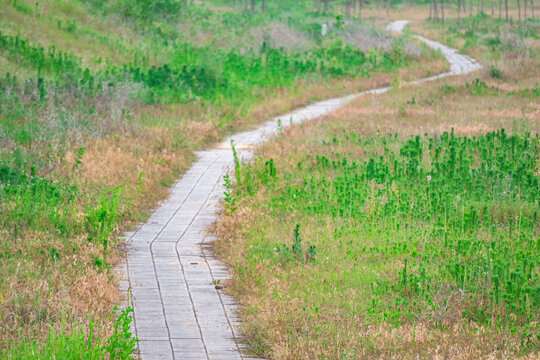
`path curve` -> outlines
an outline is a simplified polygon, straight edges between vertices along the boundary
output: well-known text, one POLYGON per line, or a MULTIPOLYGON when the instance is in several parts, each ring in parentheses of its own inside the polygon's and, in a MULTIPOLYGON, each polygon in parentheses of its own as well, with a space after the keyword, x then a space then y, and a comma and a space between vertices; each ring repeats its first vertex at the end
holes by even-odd
MULTIPOLYGON (((124 234, 127 240, 127 253, 126 262, 120 270, 124 278, 120 285, 121 290, 126 291, 134 313, 133 331, 140 340, 138 344, 141 358, 146 359, 211 360, 246 360, 237 341, 235 306, 233 299, 222 292, 219 285, 230 276, 226 268, 212 256, 208 244, 215 238, 204 230, 216 220, 216 212, 223 197, 222 177, 232 166, 233 159, 229 141, 234 140, 241 159, 251 158, 251 149, 279 132, 277 118, 263 124, 257 129, 236 134, 228 138, 215 148, 197 152, 198 160, 171 188, 169 197, 136 231, 124 234)), ((386 87, 348 96, 322 101, 281 116, 281 128, 323 116, 341 107, 360 95, 385 93, 390 87, 386 87)), ((418 83, 433 80, 446 76, 464 74, 477 70, 482 67, 472 59, 436 42, 417 36, 422 41, 432 48, 439 49, 450 63, 450 72, 413 82, 418 83)), ((408 21, 396 21, 387 26, 388 31, 401 32, 408 21)))

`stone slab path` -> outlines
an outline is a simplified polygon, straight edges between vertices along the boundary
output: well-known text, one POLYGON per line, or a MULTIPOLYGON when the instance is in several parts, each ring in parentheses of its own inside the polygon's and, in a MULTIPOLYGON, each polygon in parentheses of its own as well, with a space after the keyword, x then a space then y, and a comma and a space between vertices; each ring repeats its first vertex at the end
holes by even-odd
MULTIPOLYGON (((237 341, 235 306, 233 299, 223 293, 218 285, 228 278, 228 271, 210 252, 208 245, 214 238, 204 230, 215 221, 220 201, 223 197, 223 177, 232 167, 233 160, 230 141, 234 140, 240 156, 244 159, 250 158, 252 148, 279 132, 278 118, 263 124, 257 129, 240 133, 230 137, 215 148, 197 153, 198 161, 171 188, 169 198, 134 232, 125 234, 127 241, 127 260, 120 270, 125 280, 121 282, 121 289, 127 292, 130 303, 134 310, 134 331, 139 340, 139 352, 142 359, 217 360, 246 360, 237 341)), ((336 110, 356 97, 365 94, 379 94, 388 91, 388 87, 349 96, 322 101, 279 117, 282 127, 317 118, 336 110)), ((451 65, 450 72, 415 82, 427 81, 450 75, 464 74, 479 69, 480 65, 472 59, 438 43, 419 37, 418 38, 432 48, 439 49, 451 65)), ((387 30, 400 32, 408 21, 398 21, 389 25, 387 30)))

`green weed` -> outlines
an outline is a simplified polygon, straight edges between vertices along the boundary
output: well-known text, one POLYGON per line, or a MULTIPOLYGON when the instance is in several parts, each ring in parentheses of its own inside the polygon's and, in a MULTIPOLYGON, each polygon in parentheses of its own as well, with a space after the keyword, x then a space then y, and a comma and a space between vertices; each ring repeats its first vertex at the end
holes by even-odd
POLYGON ((300 235, 300 224, 296 224, 293 233, 293 237, 292 242, 290 246, 284 243, 277 245, 275 248, 281 262, 285 263, 289 262, 293 260, 300 261, 311 261, 315 259, 316 253, 316 245, 309 245, 306 250, 303 249, 301 236, 300 235))
POLYGON ((224 203, 225 210, 228 215, 232 215, 237 208, 236 202, 237 200, 236 194, 234 193, 233 188, 232 180, 228 174, 227 174, 225 175, 224 176, 224 184, 225 190, 224 195, 224 199, 225 205, 224 203))
MULTIPOLYGON (((371 153, 385 154, 352 159, 345 154, 315 154, 303 160, 293 172, 282 171, 277 181, 265 181, 260 170, 250 169, 260 167, 264 162, 259 161, 245 169, 243 181, 245 188, 265 188, 270 215, 281 217, 291 211, 305 217, 334 219, 335 223, 351 223, 350 228, 337 228, 333 238, 340 243, 345 231, 351 235, 347 237, 356 243, 354 256, 379 264, 402 263, 396 271, 388 270, 377 289, 371 289, 377 301, 365 310, 371 316, 398 324, 409 322, 421 314, 431 321, 445 322, 452 312, 448 308, 442 313, 440 301, 458 301, 453 304, 464 318, 485 325, 508 328, 518 327, 524 336, 539 314, 540 290, 537 246, 540 184, 537 171, 537 161, 540 151, 538 135, 509 136, 503 130, 476 137, 460 137, 445 132, 439 137, 417 136, 405 141, 393 136, 362 137, 352 132, 333 140, 333 144, 348 144, 365 147, 371 153)), ((276 251, 283 259, 291 259, 302 252, 298 224, 294 232, 292 245, 280 244, 276 251)), ((325 247, 317 251, 325 255, 325 247)))
POLYGON ((493 66, 492 65, 489 69, 489 76, 493 78, 501 79, 502 77, 502 72, 497 68, 493 66))
POLYGON ((110 236, 111 236, 119 220, 118 214, 119 198, 119 194, 121 186, 116 186, 109 194, 109 190, 105 189, 99 203, 95 206, 87 206, 85 213, 86 223, 85 223, 88 234, 88 241, 97 241, 103 245, 105 249, 107 248, 110 236))
POLYGON ((88 327, 88 331, 84 332, 81 328, 76 328, 68 332, 58 332, 50 328, 47 338, 45 343, 40 345, 35 342, 25 341, 21 339, 19 343, 10 349, 0 351, 0 354, 3 359, 45 359, 49 360, 58 359, 101 359, 105 358, 121 360, 131 358, 137 340, 130 331, 130 325, 133 317, 129 314, 134 311, 130 308, 121 311, 116 320, 113 333, 108 339, 104 340, 94 337, 93 332, 94 325, 91 321, 88 327))

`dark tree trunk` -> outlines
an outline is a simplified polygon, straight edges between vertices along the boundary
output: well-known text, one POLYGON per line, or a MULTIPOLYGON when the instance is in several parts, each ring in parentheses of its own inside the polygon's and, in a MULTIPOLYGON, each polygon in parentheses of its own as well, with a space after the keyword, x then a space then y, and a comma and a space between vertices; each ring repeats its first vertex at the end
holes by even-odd
POLYGON ((255 9, 255 0, 251 0, 251 13, 254 13, 255 9))
POLYGON ((494 16, 494 2, 495 1, 491 0, 491 16, 494 16))
POLYGON ((503 18, 502 17, 502 0, 499 0, 499 19, 503 18))
POLYGON ((531 4, 531 12, 532 20, 534 23, 535 19, 534 6, 534 1, 532 0, 530 0, 531 4))
POLYGON ((518 21, 521 22, 521 7, 520 0, 517 0, 518 12, 518 21))
POLYGON ((481 8, 480 12, 483 13, 484 13, 484 0, 480 0, 481 2, 481 8))
POLYGON ((327 12, 328 10, 328 0, 324 0, 324 12, 327 12))
POLYGON ((458 16, 457 22, 458 27, 461 23, 461 0, 457 0, 457 18, 458 16))
POLYGON ((445 21, 444 6, 444 0, 440 0, 441 10, 441 15, 442 23, 446 22, 445 21))
POLYGON ((261 5, 261 10, 264 14, 265 10, 265 0, 262 0, 261 5))
POLYGON ((351 4, 350 0, 346 0, 346 7, 345 14, 347 19, 350 19, 351 13, 351 4))
POLYGON ((508 0, 505 0, 505 10, 506 22, 510 21, 509 20, 508 9, 508 0))
POLYGON ((437 5, 437 1, 435 0, 433 0, 433 5, 434 19, 437 20, 439 19, 437 5))
POLYGON ((432 14, 433 12, 433 3, 434 2, 430 1, 429 14, 429 19, 432 20, 433 18, 432 14))

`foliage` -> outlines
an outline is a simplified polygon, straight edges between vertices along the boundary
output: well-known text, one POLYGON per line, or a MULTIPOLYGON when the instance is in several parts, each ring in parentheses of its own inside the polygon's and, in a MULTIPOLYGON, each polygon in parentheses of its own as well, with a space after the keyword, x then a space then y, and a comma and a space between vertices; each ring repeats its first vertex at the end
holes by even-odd
POLYGON ((0 215, 0 221, 5 229, 11 229, 15 236, 23 227, 30 227, 39 229, 52 228, 62 232, 68 232, 72 222, 73 201, 78 193, 75 187, 51 181, 40 176, 36 176, 34 167, 30 169, 30 175, 22 165, 15 167, 4 164, 0 166, 0 215))
MULTIPOLYGON (((538 256, 540 180, 538 174, 538 161, 540 146, 538 134, 510 135, 503 129, 475 137, 458 137, 452 132, 432 137, 419 135, 403 141, 396 135, 366 137, 352 132, 331 139, 322 145, 362 147, 367 152, 364 158, 339 153, 306 155, 289 171, 280 168, 275 180, 268 181, 262 159, 244 169, 242 183, 248 197, 264 191, 266 204, 262 206, 270 217, 285 218, 291 213, 324 224, 326 220, 335 225, 334 231, 324 243, 328 246, 330 241, 344 252, 340 255, 356 264, 341 280, 370 278, 365 272, 366 266, 378 272, 377 280, 363 291, 363 297, 372 300, 359 306, 359 311, 376 322, 389 322, 396 326, 417 321, 449 326, 460 318, 485 326, 507 329, 518 335, 524 344, 530 344, 538 330, 540 291, 538 256), (448 318, 457 311, 459 317, 448 318)), ((297 225, 292 246, 278 245, 278 254, 290 256, 299 248, 300 240, 297 225)), ((265 247, 254 247, 249 257, 267 257, 265 247)), ((324 257, 331 251, 318 245, 319 256, 324 257)))
POLYGON ((233 187, 232 182, 230 177, 228 174, 224 175, 224 185, 225 189, 224 196, 224 202, 225 202, 224 206, 227 214, 230 215, 237 209, 236 200, 237 200, 236 195, 233 191, 233 187))
POLYGON ((133 317, 129 314, 134 311, 130 308, 121 311, 115 322, 113 334, 104 342, 94 337, 93 330, 95 326, 91 321, 86 334, 81 328, 76 328, 68 332, 62 331, 58 332, 50 328, 45 344, 39 345, 35 342, 26 342, 22 341, 15 347, 10 350, 4 350, 0 352, 3 359, 42 359, 46 360, 61 359, 93 359, 97 360, 106 358, 119 360, 130 359, 137 340, 130 332, 130 325, 133 317))
POLYGON ((118 221, 119 193, 121 186, 116 186, 111 192, 110 197, 108 193, 108 189, 105 189, 103 194, 99 202, 96 206, 88 206, 85 213, 86 219, 86 226, 88 233, 88 241, 96 240, 102 243, 106 250, 109 239, 118 221))
POLYGON ((492 65, 489 69, 489 76, 493 78, 501 79, 502 77, 502 72, 497 68, 493 66, 492 65))
POLYGON ((304 252, 302 245, 302 241, 299 229, 301 224, 296 224, 293 233, 293 238, 292 243, 289 247, 287 244, 283 243, 276 246, 276 251, 279 256, 279 258, 282 263, 286 263, 293 260, 300 260, 303 262, 307 261, 314 260, 316 253, 316 245, 309 245, 307 249, 304 252))

